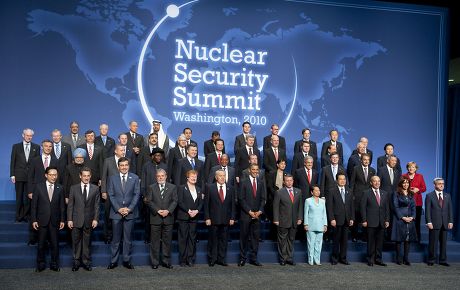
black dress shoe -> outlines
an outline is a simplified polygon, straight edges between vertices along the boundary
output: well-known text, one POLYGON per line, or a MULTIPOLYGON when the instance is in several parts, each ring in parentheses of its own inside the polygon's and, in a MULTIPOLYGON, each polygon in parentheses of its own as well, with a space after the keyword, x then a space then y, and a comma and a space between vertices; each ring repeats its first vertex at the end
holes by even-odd
POLYGON ((342 260, 338 262, 341 262, 339 263, 346 265, 350 265, 350 263, 346 260, 342 260))
POLYGON ((374 264, 381 266, 387 266, 387 264, 380 261, 378 262, 377 262, 374 264))
POLYGON ((427 265, 429 266, 433 266, 435 264, 431 262, 428 262, 427 265))
POLYGON ((216 264, 223 266, 227 266, 229 265, 225 262, 217 262, 216 264))
POLYGON ((285 266, 286 264, 286 262, 285 261, 281 261, 280 264, 281 266, 285 266))
POLYGON ((108 267, 106 268, 109 269, 113 269, 117 267, 119 265, 115 263, 110 263, 108 267))
POLYGON ((134 269, 134 266, 129 262, 123 262, 123 266, 128 269, 134 269))
POLYGON ((83 268, 87 271, 92 271, 92 266, 90 265, 83 265, 83 268))
POLYGON ((244 266, 246 262, 244 261, 246 260, 240 260, 238 263, 238 267, 240 267, 244 266))
POLYGON ((60 270, 60 268, 56 266, 52 266, 54 267, 50 267, 50 270, 57 272, 61 271, 60 270))
POLYGON ((262 264, 260 262, 256 261, 250 261, 249 264, 256 266, 262 266, 262 264))
POLYGON ((210 262, 208 263, 209 267, 214 267, 215 263, 214 262, 210 262))
POLYGON ((40 266, 36 268, 35 271, 36 272, 41 272, 45 270, 46 268, 44 266, 40 266))
POLYGON ((286 263, 290 265, 294 266, 297 264, 293 261, 286 261, 286 263))
POLYGON ((441 262, 438 264, 444 266, 448 267, 451 265, 446 262, 441 262))
POLYGON ((372 267, 373 266, 375 265, 371 262, 368 262, 367 265, 372 267))
POLYGON ((79 270, 79 266, 77 265, 73 265, 72 270, 74 272, 78 271, 79 270))
POLYGON ((331 265, 337 265, 337 262, 335 261, 331 261, 331 265))
POLYGON ((408 261, 404 261, 403 264, 407 266, 411 266, 411 263, 408 261))
POLYGON ((185 263, 180 263, 179 267, 180 266, 181 267, 185 267, 188 265, 185 263))
POLYGON ((397 261, 396 264, 398 265, 402 265, 402 262, 401 261, 397 261))
POLYGON ((152 269, 158 269, 158 265, 152 265, 152 267, 151 265, 152 269))
POLYGON ((173 269, 173 266, 171 264, 167 263, 163 264, 162 266, 169 269, 173 269))

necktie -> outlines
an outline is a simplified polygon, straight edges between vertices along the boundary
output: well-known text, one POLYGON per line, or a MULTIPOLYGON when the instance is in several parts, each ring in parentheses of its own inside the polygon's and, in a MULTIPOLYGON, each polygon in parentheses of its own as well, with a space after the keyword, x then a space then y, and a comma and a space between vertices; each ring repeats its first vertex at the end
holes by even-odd
POLYGON ((256 183, 256 178, 252 178, 252 185, 253 195, 255 199, 256 197, 256 190, 257 192, 256 183))
POLYGON ((75 134, 73 134, 73 139, 74 145, 77 141, 77 135, 75 134))
POLYGON ((218 160, 219 165, 220 164, 221 156, 221 155, 219 152, 217 156, 218 160))
POLYGON ((87 184, 84 184, 83 195, 85 198, 86 200, 88 197, 87 188, 87 184))
POLYGON ((274 150, 275 160, 278 161, 278 152, 277 148, 272 149, 274 150))
POLYGON ((378 204, 380 207, 380 196, 378 190, 373 191, 375 192, 375 196, 378 204))
POLYGON ((311 184, 311 178, 310 169, 307 169, 307 173, 308 183, 311 184))
POLYGON ((220 185, 219 193, 219 197, 220 197, 222 203, 224 202, 224 198, 223 187, 224 186, 220 185))
POLYGON ((252 147, 250 147, 249 150, 249 155, 252 155, 253 154, 252 147))
POLYGON ((134 143, 135 136, 135 133, 132 133, 132 138, 134 143))
POLYGON ((345 192, 343 188, 340 189, 342 199, 345 204, 345 192))
POLYGON ((45 159, 43 164, 45 169, 46 171, 46 169, 49 165, 48 158, 48 156, 45 156, 45 159))
POLYGON ((60 158, 61 151, 60 149, 60 145, 61 144, 57 143, 55 145, 55 154, 58 159, 60 158))
POLYGON ((443 208, 443 200, 442 193, 439 193, 438 198, 438 202, 440 207, 443 208))
POLYGON ((126 181, 126 175, 123 175, 122 178, 122 191, 124 192, 125 191, 126 181))
POLYGON ((93 150, 92 145, 89 145, 88 147, 88 151, 89 159, 91 160, 93 156, 93 150))
POLYGON ((185 152, 184 148, 181 148, 181 152, 183 159, 185 156, 185 152))
POLYGON ((393 169, 391 168, 389 169, 390 181, 393 186, 394 176, 393 169))
POLYGON ((228 180, 228 170, 227 172, 226 167, 222 167, 222 168, 225 172, 226 176, 225 178, 225 182, 229 181, 228 180))
POLYGON ((53 184, 49 184, 48 191, 48 195, 50 202, 51 202, 53 195, 53 184))
POLYGON ((24 145, 26 146, 25 149, 25 153, 26 161, 28 161, 30 154, 30 150, 29 145, 31 144, 27 143, 24 145))
POLYGON ((165 191, 164 186, 162 183, 160 186, 160 192, 161 198, 165 197, 163 196, 164 194, 164 189, 165 191))
POLYGON ((369 180, 368 179, 368 171, 367 167, 364 167, 364 173, 365 181, 369 180))
POLYGON ((292 203, 294 203, 294 195, 292 189, 287 190, 289 191, 290 198, 292 203))
POLYGON ((336 166, 332 166, 333 179, 336 180, 337 171, 337 167, 336 166))
POLYGON ((192 169, 195 169, 195 163, 193 159, 190 159, 190 163, 192 167, 192 169))
POLYGON ((107 138, 106 136, 102 136, 102 140, 105 147, 107 138))

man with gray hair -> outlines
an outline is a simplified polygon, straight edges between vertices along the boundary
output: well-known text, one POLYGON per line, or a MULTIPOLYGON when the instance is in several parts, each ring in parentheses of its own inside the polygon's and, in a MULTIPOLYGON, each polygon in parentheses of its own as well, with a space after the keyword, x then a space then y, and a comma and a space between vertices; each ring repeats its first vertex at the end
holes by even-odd
POLYGON ((167 171, 169 174, 168 179, 171 183, 173 181, 175 177, 174 175, 178 164, 181 159, 186 157, 187 153, 186 152, 187 141, 185 136, 184 134, 180 134, 177 139, 177 146, 171 149, 169 154, 168 161, 168 171, 167 171))
POLYGON ((115 145, 115 141, 112 137, 108 136, 108 134, 109 126, 104 123, 99 126, 100 135, 96 137, 94 143, 98 146, 102 148, 103 148, 103 155, 104 159, 110 157, 114 155, 115 145))
POLYGON ((15 221, 18 222, 27 221, 30 210, 30 202, 26 195, 27 182, 28 178, 28 173, 30 162, 34 157, 39 156, 40 152, 40 145, 31 142, 34 134, 32 129, 27 128, 23 130, 21 142, 13 145, 11 154, 10 169, 10 178, 15 187, 16 195, 16 210, 15 221))

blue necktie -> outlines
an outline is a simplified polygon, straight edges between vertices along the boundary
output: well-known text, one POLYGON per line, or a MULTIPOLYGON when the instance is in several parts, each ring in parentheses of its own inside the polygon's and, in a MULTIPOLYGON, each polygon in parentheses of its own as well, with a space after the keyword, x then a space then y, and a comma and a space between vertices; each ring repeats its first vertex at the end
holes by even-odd
POLYGON ((191 162, 192 169, 195 169, 195 164, 193 159, 190 159, 190 164, 191 162))

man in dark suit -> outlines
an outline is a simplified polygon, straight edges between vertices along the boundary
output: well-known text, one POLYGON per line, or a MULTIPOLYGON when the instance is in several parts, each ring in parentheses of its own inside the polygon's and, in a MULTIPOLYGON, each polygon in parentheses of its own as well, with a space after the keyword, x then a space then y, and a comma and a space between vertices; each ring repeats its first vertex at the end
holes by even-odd
POLYGON ((425 200, 425 213, 426 223, 429 230, 429 246, 428 265, 432 266, 436 260, 436 249, 439 241, 439 264, 445 266, 450 266, 447 262, 446 248, 447 238, 447 231, 453 229, 453 218, 452 203, 450 194, 444 192, 444 180, 441 178, 435 178, 434 181, 435 190, 427 194, 425 200))
POLYGON ((357 145, 357 149, 353 151, 354 153, 349 157, 347 165, 347 176, 350 177, 352 175, 354 167, 360 165, 361 163, 361 158, 362 154, 366 154, 365 151, 364 143, 360 142, 357 145))
POLYGON ((175 185, 166 182, 167 175, 165 170, 159 168, 156 173, 156 184, 149 185, 145 202, 150 210, 151 239, 150 248, 150 257, 152 269, 157 269, 160 262, 160 245, 161 243, 162 265, 167 268, 172 269, 171 260, 171 250, 172 236, 174 221, 174 211, 178 202, 177 189, 175 185))
POLYGON ((72 271, 78 271, 80 264, 88 271, 92 271, 91 258, 91 231, 97 227, 99 219, 99 209, 100 195, 98 187, 90 183, 91 175, 91 169, 88 167, 82 167, 80 174, 81 183, 71 186, 67 211, 67 223, 72 232, 72 240, 73 262, 72 271))
MULTIPOLYGON (((343 165, 343 147, 342 143, 338 141, 339 135, 338 130, 334 129, 329 132, 330 140, 323 143, 321 153, 321 158, 327 161, 330 158, 327 158, 328 149, 330 145, 334 145, 335 146, 335 150, 333 150, 339 154, 339 164, 343 165)), ((326 166, 324 165, 322 164, 322 166, 326 166)))
POLYGON ((33 130, 28 128, 23 130, 22 137, 22 142, 13 145, 11 154, 10 169, 10 176, 11 182, 15 185, 16 197, 16 208, 15 221, 17 222, 26 221, 30 213, 30 204, 29 199, 27 196, 28 191, 27 189, 28 173, 31 161, 34 158, 40 154, 40 145, 31 142, 34 134, 33 130))
POLYGON ((257 256, 260 236, 260 220, 262 217, 266 200, 266 194, 265 183, 258 177, 259 173, 259 168, 257 164, 251 164, 249 168, 251 173, 249 178, 243 180, 240 186, 240 191, 238 199, 241 211, 240 214, 240 259, 238 265, 240 267, 245 265, 247 257, 248 245, 249 247, 249 263, 256 266, 262 266, 258 260, 257 256))
MULTIPOLYGON (((327 150, 326 154, 321 156, 321 167, 323 167, 327 166, 331 164, 330 160, 331 156, 332 153, 336 152, 336 148, 335 145, 331 144, 327 147, 327 150)), ((340 163, 340 159, 339 157, 339 161, 340 163)), ((338 163, 341 165, 343 164, 338 163)))
MULTIPOLYGON (((220 136, 220 132, 218 131, 213 131, 211 135, 211 139, 208 140, 204 142, 204 147, 203 145, 204 151, 204 156, 208 156, 207 155, 216 151, 215 141, 219 139, 221 139, 220 136)), ((225 145, 222 150, 222 153, 225 153, 225 145)))
POLYGON ((85 159, 85 164, 90 168, 92 173, 91 178, 91 183, 99 186, 101 183, 101 174, 104 160, 104 156, 103 149, 94 143, 95 137, 95 132, 91 130, 86 130, 85 135, 86 143, 77 147, 82 148, 86 150, 88 154, 85 159))
MULTIPOLYGON (((294 154, 302 151, 302 145, 304 141, 308 142, 310 145, 309 155, 313 156, 316 161, 318 156, 317 151, 317 146, 316 142, 315 142, 310 139, 311 133, 310 129, 309 128, 305 128, 303 129, 302 130, 302 139, 296 141, 294 147, 294 154)), ((316 165, 315 170, 320 165, 316 165)))
POLYGON ((256 136, 250 133, 251 129, 251 125, 249 122, 245 121, 242 125, 242 130, 243 130, 242 134, 239 135, 235 137, 234 147, 233 151, 235 155, 238 150, 242 147, 243 147, 247 145, 247 136, 252 135, 254 140, 253 141, 253 145, 250 145, 256 148, 257 148, 257 141, 256 136))
POLYGON ((79 134, 79 125, 76 121, 72 121, 70 124, 70 134, 62 137, 64 138, 61 140, 65 143, 72 145, 71 146, 71 150, 72 152, 79 146, 85 143, 85 139, 83 135, 79 134))
POLYGON ((57 161, 57 166, 59 174, 57 182, 62 185, 64 184, 65 171, 67 166, 72 163, 72 153, 70 144, 65 143, 61 141, 62 137, 61 133, 58 129, 54 129, 51 134, 53 143, 53 149, 52 153, 57 161))
POLYGON ((345 174, 346 174, 345 171, 344 167, 339 164, 339 155, 337 152, 333 152, 330 156, 330 162, 331 164, 322 168, 321 172, 320 185, 321 195, 327 197, 328 193, 331 187, 335 186, 336 182, 336 177, 337 173, 341 172, 345 174))
POLYGON ((204 204, 204 216, 206 225, 209 229, 208 254, 208 263, 210 267, 214 266, 216 264, 224 266, 228 266, 226 260, 228 237, 228 227, 234 225, 235 215, 235 189, 230 185, 225 183, 225 172, 222 170, 217 170, 215 174, 216 183, 208 184, 207 187, 204 204))
POLYGON ((287 160, 286 154, 285 150, 279 147, 279 136, 275 135, 274 134, 271 138, 271 147, 268 148, 264 150, 263 163, 263 165, 267 173, 274 171, 276 171, 277 167, 276 165, 278 160, 287 160))
POLYGON ((226 173, 225 179, 225 183, 227 183, 233 187, 236 188, 236 173, 234 168, 228 165, 229 163, 229 158, 227 154, 223 154, 220 160, 220 164, 215 166, 211 168, 210 173, 209 172, 207 183, 209 184, 214 183, 216 182, 215 178, 215 174, 217 170, 222 170, 226 173))
POLYGON ((109 128, 107 124, 101 124, 99 128, 100 132, 100 135, 96 137, 94 143, 98 146, 102 148, 103 148, 103 153, 104 159, 110 157, 114 155, 115 145, 115 140, 109 136, 108 135, 108 130, 109 128))
POLYGON ((183 133, 186 139, 186 144, 187 146, 193 144, 198 148, 198 143, 190 138, 192 138, 192 129, 188 127, 187 127, 183 129, 183 133))
MULTIPOLYGON (((350 180, 350 189, 354 197, 355 221, 354 225, 351 229, 352 233, 352 239, 355 243, 359 237, 359 226, 362 221, 360 210, 360 204, 363 193, 371 187, 370 182, 371 177, 376 175, 376 172, 374 168, 370 167, 370 158, 368 154, 364 153, 361 156, 361 164, 354 167, 352 173, 350 180)), ((360 239, 364 240, 363 235, 360 239)))
POLYGON ((271 140, 272 142, 272 137, 276 135, 279 139, 279 148, 283 149, 286 153, 286 142, 285 138, 279 135, 279 126, 276 124, 272 124, 271 129, 271 134, 264 137, 263 142, 263 150, 269 149, 272 145, 271 140))
POLYGON ((311 195, 311 185, 318 185, 318 175, 317 171, 313 167, 314 162, 312 156, 306 156, 304 159, 304 167, 300 168, 295 171, 294 180, 294 186, 300 189, 302 193, 302 201, 312 196, 311 195))
MULTIPOLYGON (((129 124, 129 132, 126 132, 127 138, 128 138, 127 143, 128 148, 134 152, 134 154, 133 158, 137 158, 137 157, 140 152, 140 151, 144 145, 144 139, 142 135, 137 133, 138 127, 138 123, 135 121, 130 121, 129 124)), ((134 170, 138 169, 135 166, 134 170)), ((134 173, 138 174, 137 172, 134 173)))
MULTIPOLYGON (((372 150, 368 149, 368 142, 369 142, 367 138, 363 136, 363 137, 360 138, 359 143, 362 143, 364 147, 362 153, 365 153, 369 155, 370 159, 370 164, 372 164, 373 158, 373 154, 372 150)), ((359 148, 353 150, 352 155, 357 154, 359 150, 359 148)))
POLYGON ((224 141, 221 139, 217 139, 214 141, 215 145, 215 150, 210 153, 206 156, 204 167, 204 177, 206 181, 207 179, 208 181, 211 168, 217 165, 220 165, 220 161, 223 154, 224 154, 223 150, 224 146, 224 141))
POLYGON ((142 177, 143 173, 142 171, 143 167, 146 163, 151 162, 151 154, 154 149, 159 148, 158 143, 158 137, 157 133, 150 133, 148 136, 148 143, 141 149, 139 154, 137 158, 137 162, 136 166, 137 166, 136 172, 139 177, 142 177))
MULTIPOLYGON (((162 124, 160 120, 153 120, 152 123, 152 128, 150 132, 150 133, 154 133, 157 134, 157 144, 159 148, 163 150, 164 154, 165 163, 169 155, 170 145, 170 141, 169 137, 164 131, 162 127, 162 124)), ((144 146, 148 145, 149 136, 151 134, 144 136, 144 146)))
POLYGON ((301 200, 302 194, 300 189, 292 187, 294 182, 292 175, 286 174, 284 177, 284 187, 277 191, 274 197, 273 204, 273 222, 278 228, 278 250, 280 262, 280 265, 284 266, 285 264, 295 265, 293 258, 294 248, 293 244, 295 239, 297 226, 301 225, 303 217, 303 201, 301 200))
MULTIPOLYGON (((252 164, 258 164, 259 166, 259 178, 265 182, 266 181, 265 176, 265 170, 262 168, 260 168, 260 163, 257 155, 255 154, 253 154, 248 156, 249 160, 249 163, 247 168, 242 171, 242 173, 241 180, 247 178, 249 178, 250 174, 249 166, 252 164)), ((238 180, 238 177, 237 178, 238 180)))
POLYGON ((396 167, 397 161, 397 157, 394 155, 390 155, 387 159, 387 164, 384 166, 378 169, 378 175, 381 181, 381 188, 385 191, 390 194, 390 196, 396 191, 397 187, 397 185, 401 176, 401 171, 399 171, 396 167))
POLYGON ((354 214, 355 212, 352 192, 346 187, 346 176, 342 173, 337 173, 337 186, 332 188, 327 199, 326 198, 328 220, 333 230, 332 237, 333 235, 333 248, 331 258, 331 264, 334 265, 338 262, 349 266, 347 259, 347 248, 349 227, 353 226, 354 222, 354 214))
POLYGON ((193 143, 187 146, 187 154, 186 158, 181 159, 178 164, 175 172, 174 183, 177 186, 186 184, 187 178, 186 173, 190 170, 194 170, 198 172, 197 186, 202 187, 205 179, 203 175, 204 169, 204 165, 202 161, 197 158, 198 149, 195 143, 193 143))
MULTIPOLYGON (((377 170, 378 170, 383 167, 387 164, 388 157, 391 155, 394 155, 394 145, 390 143, 386 143, 384 147, 385 154, 382 156, 378 157, 377 162, 377 170)), ((401 167, 399 158, 397 158, 397 162, 395 166, 396 169, 400 172, 402 172, 402 168, 401 167)))
POLYGON ((167 165, 168 163, 168 180, 172 183, 174 183, 175 176, 175 172, 179 163, 179 161, 187 156, 186 150, 187 144, 187 142, 184 134, 180 134, 176 142, 176 146, 170 150, 170 154, 169 155, 167 165))
POLYGON ((46 181, 35 186, 31 208, 31 218, 33 230, 38 231, 37 267, 35 271, 40 272, 46 268, 45 257, 47 243, 49 243, 51 254, 50 269, 54 271, 60 271, 59 266, 59 230, 64 228, 65 213, 64 200, 64 196, 62 186, 56 183, 58 176, 57 168, 52 166, 48 166, 44 174, 46 181))
POLYGON ((110 199, 108 193, 108 181, 109 177, 115 175, 119 173, 118 164, 118 160, 124 156, 125 145, 117 144, 115 146, 114 156, 111 157, 107 157, 104 161, 101 179, 101 196, 103 200, 104 204, 104 236, 106 244, 110 244, 112 240, 112 223, 110 219, 111 205, 110 199))
POLYGON ((380 178, 377 176, 373 176, 370 181, 371 183, 371 188, 365 191, 361 200, 361 212, 363 223, 363 227, 367 228, 367 258, 369 267, 374 265, 387 266, 382 260, 382 253, 385 229, 389 227, 390 213, 390 195, 383 190, 380 190, 380 178))
POLYGON ((120 133, 118 137, 118 139, 119 143, 123 146, 124 150, 123 149, 124 154, 123 157, 125 157, 129 159, 130 166, 129 167, 129 172, 136 174, 137 164, 137 156, 133 149, 128 146, 128 134, 124 133, 120 133))
POLYGON ((113 237, 111 247, 111 261, 107 269, 113 269, 117 267, 120 253, 120 244, 123 234, 123 267, 130 269, 135 269, 131 262, 132 233, 134 225, 134 221, 138 216, 138 203, 140 195, 140 184, 138 176, 129 172, 129 160, 124 157, 118 158, 118 166, 119 172, 115 175, 110 176, 107 183, 107 191, 110 199, 111 205, 110 217, 112 221, 113 237))
POLYGON ((246 138, 246 145, 244 145, 237 150, 235 154, 235 161, 234 165, 236 172, 237 178, 237 182, 239 182, 239 179, 242 178, 242 171, 247 168, 249 167, 249 159, 250 155, 255 154, 257 157, 259 167, 261 166, 261 162, 260 153, 256 145, 255 144, 255 137, 252 135, 247 135, 246 138))
POLYGON ((310 147, 310 143, 306 141, 302 143, 301 151, 294 154, 292 164, 291 170, 291 174, 294 176, 297 169, 302 168, 304 167, 305 157, 307 156, 311 156, 313 161, 313 165, 312 165, 315 170, 318 168, 317 161, 317 156, 312 154, 310 147))

